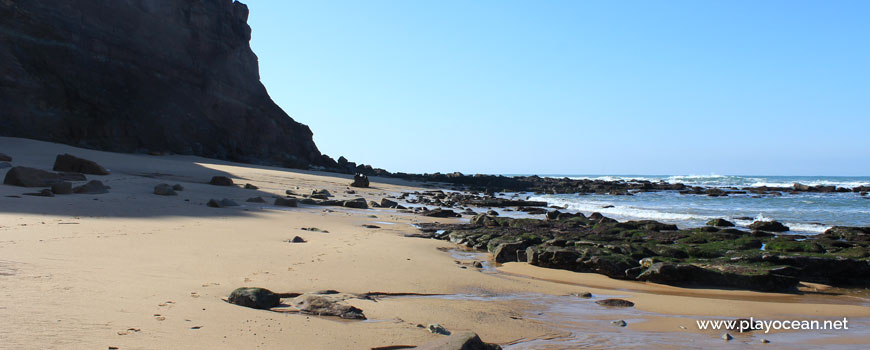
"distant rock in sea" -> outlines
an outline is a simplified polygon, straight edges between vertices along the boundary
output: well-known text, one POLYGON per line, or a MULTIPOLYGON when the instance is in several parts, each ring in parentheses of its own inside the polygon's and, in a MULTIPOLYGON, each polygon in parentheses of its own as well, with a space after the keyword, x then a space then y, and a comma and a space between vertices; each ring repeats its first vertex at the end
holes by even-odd
POLYGON ((324 166, 337 167, 336 162, 318 151, 308 127, 293 120, 273 102, 260 81, 257 57, 250 48, 251 28, 247 25, 248 7, 240 2, 229 0, 197 1, 175 0, 134 1, 33 0, 29 1, 0 1, 0 60, 3 70, 0 86, 0 136, 24 137, 110 151, 158 154, 173 153, 292 167, 324 166))

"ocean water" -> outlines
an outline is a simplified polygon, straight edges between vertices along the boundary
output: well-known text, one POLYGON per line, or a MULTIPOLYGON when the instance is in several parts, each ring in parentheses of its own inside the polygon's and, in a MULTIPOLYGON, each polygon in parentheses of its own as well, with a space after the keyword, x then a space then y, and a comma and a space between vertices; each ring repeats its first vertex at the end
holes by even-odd
MULTIPOLYGON (((754 194, 713 197, 701 195, 682 195, 673 191, 640 193, 630 196, 560 194, 556 195, 542 195, 528 194, 531 200, 546 200, 550 205, 565 206, 570 210, 589 214, 597 212, 619 220, 631 220, 648 219, 677 224, 680 228, 700 226, 710 219, 725 218, 740 226, 745 226, 756 220, 777 220, 788 226, 793 234, 818 234, 835 225, 856 226, 870 226, 870 197, 863 197, 858 193, 805 193, 753 198, 754 194), (738 217, 751 217, 753 220, 734 220, 738 217)), ((870 184, 870 177, 753 176, 699 175, 673 176, 610 175, 551 175, 547 177, 635 181, 639 180, 660 181, 706 187, 751 187, 764 186, 789 187, 796 183, 808 185, 831 185, 848 188, 870 184)))

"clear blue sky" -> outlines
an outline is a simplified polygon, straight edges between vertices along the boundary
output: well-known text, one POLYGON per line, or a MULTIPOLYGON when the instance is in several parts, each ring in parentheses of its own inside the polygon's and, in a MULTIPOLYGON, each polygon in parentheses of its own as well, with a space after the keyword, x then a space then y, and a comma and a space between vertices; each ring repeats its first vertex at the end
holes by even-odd
POLYGON ((253 49, 259 57, 261 78, 273 99, 293 118, 310 126, 321 152, 395 171, 424 172, 589 174, 870 175, 870 1, 306 1, 248 0, 253 49))

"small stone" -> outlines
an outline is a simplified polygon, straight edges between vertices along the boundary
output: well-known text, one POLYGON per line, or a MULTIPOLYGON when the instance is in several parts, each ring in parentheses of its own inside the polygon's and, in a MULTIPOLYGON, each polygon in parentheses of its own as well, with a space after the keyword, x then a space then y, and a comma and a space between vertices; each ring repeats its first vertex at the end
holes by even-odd
POLYGON ((183 191, 184 189, 184 187, 180 184, 176 184, 172 186, 172 189, 176 191, 183 191))
POLYGON ((172 196, 177 195, 177 194, 173 188, 168 184, 162 183, 164 184, 159 184, 154 187, 154 194, 159 195, 168 196, 172 196))
POLYGON ((380 227, 376 225, 366 224, 365 224, 361 227, 372 229, 379 229, 380 227))
POLYGON ((216 208, 220 208, 222 207, 219 201, 215 199, 211 199, 207 202, 207 206, 210 207, 216 208))
POLYGON ((436 324, 429 324, 427 327, 428 331, 434 334, 448 335, 448 336, 452 333, 439 324, 435 323, 436 324))
POLYGON ((728 333, 724 333, 721 337, 723 340, 728 341, 732 340, 734 338, 728 333))
POLYGON ((223 207, 234 206, 238 206, 238 205, 235 201, 228 199, 225 198, 220 201, 221 206, 223 207))
POLYGON ((592 294, 589 292, 582 292, 578 293, 572 293, 571 295, 578 297, 585 298, 592 298, 592 294))
POLYGON ((483 268, 483 266, 482 262, 478 261, 474 261, 472 264, 473 267, 478 268, 483 268))
POLYGON ((259 187, 249 183, 246 183, 244 187, 244 189, 254 190, 258 190, 259 188, 259 187))
POLYGON ((766 344, 771 342, 767 339, 762 338, 760 341, 761 343, 766 344))
POLYGON ((306 240, 299 236, 294 236, 290 241, 290 243, 305 243, 306 241, 306 240))
POLYGON ((262 199, 264 198, 257 196, 259 197, 252 197, 246 200, 246 202, 255 203, 266 203, 265 199, 262 199))
POLYGON ((627 323, 623 320, 617 320, 615 321, 611 321, 611 325, 612 324, 616 326, 622 327, 626 327, 627 323))
POLYGON ((43 189, 36 193, 25 193, 25 195, 33 196, 50 197, 54 197, 54 193, 49 189, 43 189))
POLYGON ((103 194, 108 193, 108 191, 111 187, 104 185, 101 181, 97 180, 91 180, 85 184, 74 188, 72 192, 79 194, 103 194))
POLYGON ((12 160, 12 157, 7 155, 3 153, 0 153, 0 161, 9 162, 13 161, 12 160))

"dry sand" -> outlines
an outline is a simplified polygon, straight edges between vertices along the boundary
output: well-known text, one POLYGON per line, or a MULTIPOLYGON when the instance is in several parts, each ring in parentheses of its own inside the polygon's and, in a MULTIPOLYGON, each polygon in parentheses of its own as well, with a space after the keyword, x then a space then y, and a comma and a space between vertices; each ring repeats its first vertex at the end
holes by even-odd
MULTIPOLYGON (((111 176, 87 176, 112 186, 109 194, 9 198, 34 189, 0 185, 0 349, 198 349, 366 349, 379 346, 420 343, 438 337, 416 326, 437 322, 451 330, 471 329, 487 341, 508 344, 521 340, 550 338, 611 328, 609 310, 602 308, 571 327, 547 318, 540 305, 527 297, 540 294, 559 296, 586 291, 601 295, 619 295, 637 303, 635 320, 617 336, 641 341, 651 334, 698 333, 692 322, 696 317, 839 318, 869 318, 870 310, 863 298, 851 296, 797 295, 690 289, 614 280, 599 275, 544 269, 518 263, 505 264, 498 273, 483 273, 459 263, 445 250, 458 248, 448 242, 402 237, 417 230, 410 224, 434 220, 389 209, 360 210, 309 206, 282 209, 244 202, 248 197, 261 196, 268 200, 290 189, 299 194, 325 188, 340 198, 378 200, 388 194, 420 189, 420 184, 373 177, 372 189, 357 189, 354 195, 345 194, 351 176, 230 163, 194 157, 115 154, 15 138, 0 138, 0 152, 13 156, 12 164, 50 169, 56 154, 69 153, 98 162, 113 171, 111 176), (352 293, 371 292, 461 294, 494 298, 391 297, 376 301, 352 299, 347 302, 364 310, 369 321, 352 321, 249 309, 222 301, 235 287, 262 286, 277 292, 302 292, 331 289, 352 293), (254 183, 260 190, 213 186, 206 183, 214 175, 229 175, 237 184, 254 183), (186 189, 171 197, 151 194, 157 183, 182 184, 186 189), (243 206, 226 208, 205 207, 209 198, 231 198, 243 206), (298 235, 309 242, 293 244, 284 241, 298 235), (313 226, 329 233, 300 230, 313 226), (379 225, 380 229, 363 228, 363 224, 379 225), (502 297, 523 294, 520 300, 502 297)), ((815 344, 870 344, 867 329, 832 338, 809 339, 815 344)), ((611 336, 590 347, 618 344, 611 336)), ((677 342, 670 340, 649 347, 674 347, 677 342)), ((552 344, 538 348, 563 348, 552 344)), ((721 332, 706 332, 715 338, 721 332)))

